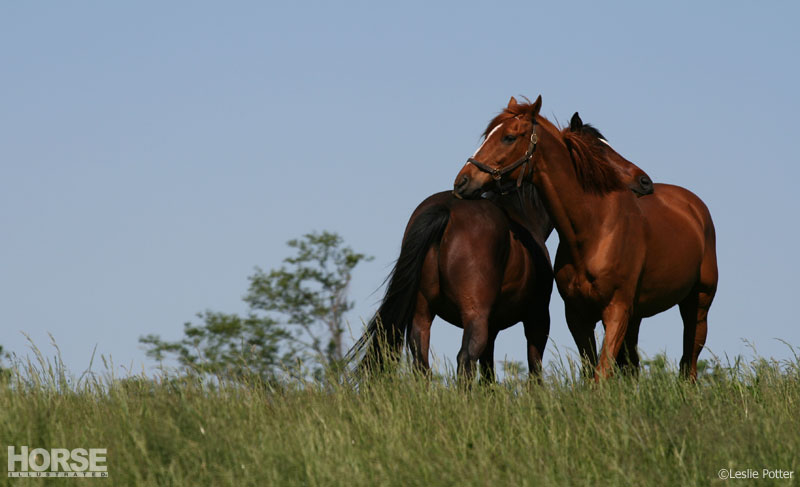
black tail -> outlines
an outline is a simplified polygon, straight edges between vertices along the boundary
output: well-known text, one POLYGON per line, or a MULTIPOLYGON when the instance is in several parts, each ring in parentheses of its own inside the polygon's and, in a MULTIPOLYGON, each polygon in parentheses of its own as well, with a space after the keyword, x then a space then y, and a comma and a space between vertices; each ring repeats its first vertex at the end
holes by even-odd
POLYGON ((404 343, 404 338, 413 319, 423 263, 429 249, 435 243, 439 242, 449 221, 449 208, 444 205, 435 205, 426 209, 416 217, 409 228, 402 244, 400 254, 393 269, 387 278, 388 286, 380 307, 368 324, 367 329, 347 354, 347 359, 352 360, 366 349, 366 353, 361 362, 362 366, 374 365, 380 367, 387 356, 399 357, 404 343))

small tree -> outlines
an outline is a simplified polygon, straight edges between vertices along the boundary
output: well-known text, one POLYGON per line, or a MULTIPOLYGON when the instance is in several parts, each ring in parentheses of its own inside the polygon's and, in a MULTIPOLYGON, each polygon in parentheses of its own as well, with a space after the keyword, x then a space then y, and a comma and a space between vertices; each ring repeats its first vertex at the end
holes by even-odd
POLYGON ((249 277, 250 287, 244 299, 250 308, 247 316, 206 311, 197 315, 202 321, 201 325, 184 324, 184 337, 176 342, 166 342, 156 335, 149 335, 139 339, 146 346, 148 356, 162 361, 167 354, 175 355, 182 365, 204 372, 237 376, 256 374, 268 379, 274 378, 281 370, 295 369, 298 364, 336 365, 343 359, 344 315, 355 305, 346 297, 353 270, 358 263, 371 258, 343 246, 343 239, 334 232, 308 233, 301 238, 289 241, 288 246, 295 250, 295 256, 284 258, 284 265, 277 269, 266 272, 259 268, 249 277))
POLYGON ((330 364, 340 363, 344 356, 343 340, 345 329, 344 316, 355 304, 346 297, 352 275, 352 271, 359 262, 373 259, 363 254, 354 252, 350 247, 342 247, 343 239, 335 233, 323 232, 307 234, 301 239, 290 240, 287 244, 296 251, 295 256, 284 259, 284 266, 266 273, 258 267, 250 280, 249 292, 244 299, 253 310, 262 311, 277 316, 277 320, 293 326, 292 339, 296 345, 330 364))
POLYGON ((658 353, 650 359, 645 359, 641 361, 642 364, 647 370, 650 374, 666 374, 669 372, 670 364, 669 358, 667 356, 666 352, 663 351, 658 353))
POLYGON ((291 335, 269 317, 260 317, 252 313, 244 317, 233 314, 206 311, 196 315, 202 320, 202 324, 195 325, 190 322, 184 323, 184 337, 176 342, 162 341, 158 335, 151 334, 140 338, 140 342, 149 347, 147 355, 159 361, 163 360, 166 354, 175 355, 180 364, 199 372, 239 378, 252 374, 268 379, 274 378, 282 370, 291 369, 297 360, 297 354, 295 348, 283 346, 291 335))

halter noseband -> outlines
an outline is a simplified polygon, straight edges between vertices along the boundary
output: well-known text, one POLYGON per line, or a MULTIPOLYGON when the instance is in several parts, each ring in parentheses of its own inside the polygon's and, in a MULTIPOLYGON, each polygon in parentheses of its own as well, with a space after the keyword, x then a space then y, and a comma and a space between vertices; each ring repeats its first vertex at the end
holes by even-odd
POLYGON ((530 162, 537 145, 538 139, 535 129, 536 125, 534 122, 533 126, 528 149, 522 158, 510 165, 502 168, 494 168, 471 157, 467 161, 483 172, 490 174, 499 186, 502 177, 518 168, 520 166, 524 166, 517 180, 517 189, 521 186, 523 177, 526 172, 528 162, 530 162))

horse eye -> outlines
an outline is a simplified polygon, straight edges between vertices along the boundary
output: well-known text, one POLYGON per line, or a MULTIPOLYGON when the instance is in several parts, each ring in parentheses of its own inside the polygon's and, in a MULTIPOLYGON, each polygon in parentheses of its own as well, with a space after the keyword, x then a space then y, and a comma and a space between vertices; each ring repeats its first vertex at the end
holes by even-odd
POLYGON ((516 135, 512 135, 508 134, 510 135, 505 135, 502 140, 503 143, 510 144, 514 142, 517 138, 517 136, 516 135))

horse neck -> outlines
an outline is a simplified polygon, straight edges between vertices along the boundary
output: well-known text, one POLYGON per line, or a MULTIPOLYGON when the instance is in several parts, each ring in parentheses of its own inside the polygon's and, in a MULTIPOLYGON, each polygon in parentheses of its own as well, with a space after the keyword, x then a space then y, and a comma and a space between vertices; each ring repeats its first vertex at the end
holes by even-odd
POLYGON ((601 195, 588 192, 581 185, 572 162, 570 153, 563 141, 549 134, 541 138, 538 150, 542 150, 533 179, 558 234, 560 243, 568 247, 575 263, 581 262, 581 249, 586 248, 585 244, 593 235, 597 235, 597 230, 603 223, 607 215, 615 211, 617 192, 601 195))

